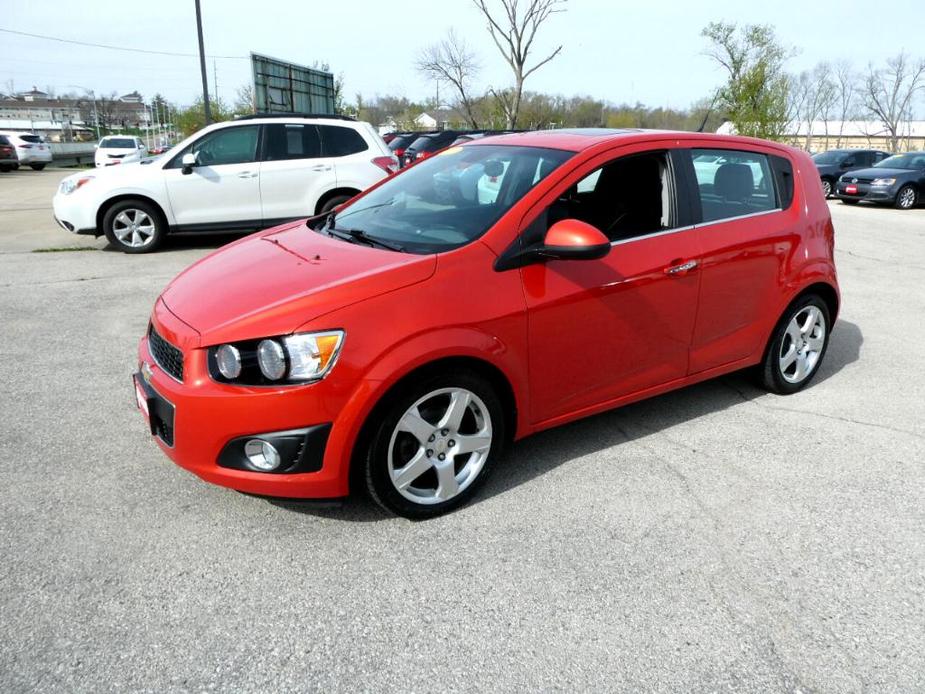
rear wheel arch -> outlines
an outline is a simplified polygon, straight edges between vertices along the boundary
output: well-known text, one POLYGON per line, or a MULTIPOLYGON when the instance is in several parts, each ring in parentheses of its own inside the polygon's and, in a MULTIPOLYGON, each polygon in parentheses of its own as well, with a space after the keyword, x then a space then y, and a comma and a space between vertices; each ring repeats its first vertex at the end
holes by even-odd
POLYGON ((321 213, 326 203, 334 198, 344 196, 351 198, 359 194, 361 191, 355 188, 345 187, 330 189, 320 196, 314 210, 314 214, 316 215, 321 213))
POLYGON ((828 282, 815 282, 804 287, 792 297, 790 301, 781 309, 765 340, 765 344, 762 354, 762 364, 774 338, 774 333, 780 321, 784 319, 796 304, 809 295, 817 295, 824 301, 828 310, 831 323, 829 327, 830 331, 836 321, 840 307, 839 295, 835 288, 828 282))

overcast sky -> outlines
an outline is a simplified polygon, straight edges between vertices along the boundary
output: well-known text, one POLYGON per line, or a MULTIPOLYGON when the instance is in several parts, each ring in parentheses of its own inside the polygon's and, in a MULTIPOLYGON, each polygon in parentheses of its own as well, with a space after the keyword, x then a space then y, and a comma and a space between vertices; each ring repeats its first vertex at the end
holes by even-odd
MULTIPOLYGON (((684 107, 711 92, 723 76, 703 54, 702 26, 713 20, 774 24, 781 40, 799 51, 787 66, 796 73, 822 60, 849 59, 862 71, 869 61, 878 64, 902 49, 925 56, 925 4, 920 0, 895 0, 878 15, 868 1, 815 2, 782 0, 762 3, 720 0, 675 3, 568 0, 566 12, 552 16, 535 43, 537 58, 563 43, 563 53, 528 79, 527 89, 567 95, 586 94, 618 103, 639 101, 652 106, 684 107)), ((434 94, 434 85, 415 73, 413 60, 422 47, 440 38, 451 25, 464 35, 483 62, 478 88, 508 85, 510 72, 488 36, 480 15, 469 0, 405 0, 398 2, 363 0, 201 0, 207 54, 246 57, 252 51, 303 64, 327 60, 335 73, 344 73, 348 101, 359 91, 367 98, 380 94, 402 94, 414 99, 434 94)), ((50 86, 63 92, 75 85, 102 93, 139 91, 148 98, 158 91, 179 104, 190 103, 201 89, 197 57, 146 55, 71 45, 0 33, 0 91, 7 91, 10 79, 18 90, 50 86)), ((0 28, 98 43, 194 54, 197 50, 194 0, 163 0, 147 3, 121 3, 115 12, 111 0, 82 0, 78 4, 61 0, 0 0, 0 28)), ((247 59, 215 59, 219 97, 232 102, 237 87, 251 81, 247 59)), ((210 92, 215 92, 212 58, 208 61, 210 92)))

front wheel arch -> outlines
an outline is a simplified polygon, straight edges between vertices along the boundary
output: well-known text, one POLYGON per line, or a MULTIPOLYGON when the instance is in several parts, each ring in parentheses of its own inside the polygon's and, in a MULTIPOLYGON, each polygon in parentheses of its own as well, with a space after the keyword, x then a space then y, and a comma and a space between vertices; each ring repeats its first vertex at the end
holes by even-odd
POLYGON ((162 206, 155 200, 147 196, 139 194, 123 194, 108 199, 100 205, 96 215, 96 236, 100 236, 105 235, 105 231, 103 221, 110 208, 117 203, 129 200, 138 200, 153 206, 160 216, 162 221, 169 232, 169 225, 166 214, 162 206))

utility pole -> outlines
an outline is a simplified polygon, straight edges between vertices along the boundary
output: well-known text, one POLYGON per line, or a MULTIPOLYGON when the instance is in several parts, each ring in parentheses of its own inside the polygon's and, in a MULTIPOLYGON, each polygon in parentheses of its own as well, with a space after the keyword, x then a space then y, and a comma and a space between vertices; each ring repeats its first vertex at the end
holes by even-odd
POLYGON ((195 0, 196 17, 199 47, 200 63, 202 81, 205 124, 208 125, 212 123, 211 111, 209 101, 207 76, 203 37, 200 4, 200 0, 195 0))

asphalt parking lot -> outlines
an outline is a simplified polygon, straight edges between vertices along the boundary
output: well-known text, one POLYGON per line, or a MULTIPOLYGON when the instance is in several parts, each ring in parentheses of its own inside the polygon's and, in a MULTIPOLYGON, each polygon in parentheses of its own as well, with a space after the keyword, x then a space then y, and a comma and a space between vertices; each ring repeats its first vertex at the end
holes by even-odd
POLYGON ((274 503, 208 485, 170 463, 150 440, 133 403, 131 380, 137 345, 158 292, 175 273, 216 246, 221 239, 176 240, 155 256, 128 256, 106 250, 106 241, 68 235, 51 220, 50 198, 64 171, 0 174, 0 533, 0 691, 340 691, 581 690, 854 692, 925 691, 925 208, 909 212, 832 204, 844 307, 821 372, 810 389, 788 398, 766 394, 736 374, 535 436, 517 444, 473 505, 422 524, 387 516, 360 497, 334 508, 274 503))

